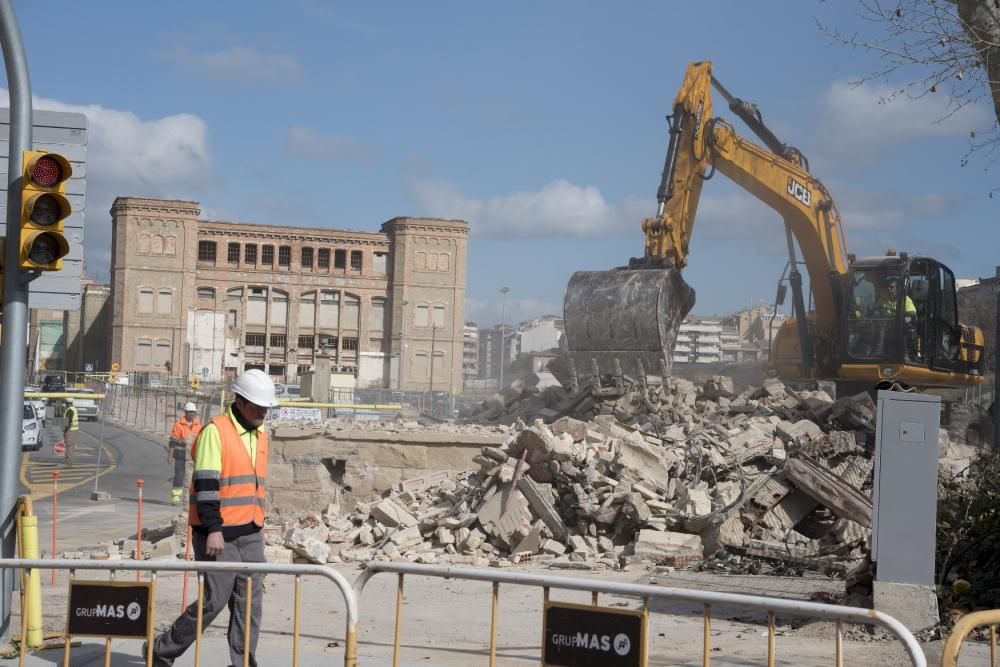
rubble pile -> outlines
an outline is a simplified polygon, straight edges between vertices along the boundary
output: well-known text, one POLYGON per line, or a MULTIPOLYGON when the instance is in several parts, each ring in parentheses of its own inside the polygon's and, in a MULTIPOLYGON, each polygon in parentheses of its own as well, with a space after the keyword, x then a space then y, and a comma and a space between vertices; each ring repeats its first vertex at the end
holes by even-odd
POLYGON ((804 568, 848 574, 863 563, 869 549, 875 405, 866 394, 834 401, 824 392, 793 392, 775 378, 737 393, 730 378, 715 375, 699 386, 678 377, 661 384, 618 386, 573 393, 558 386, 530 392, 528 383, 510 387, 504 399, 483 405, 497 418, 514 414, 511 438, 504 447, 485 447, 476 460, 480 468, 430 485, 424 480, 405 481, 390 495, 342 515, 337 506, 311 513, 270 540, 315 563, 403 558, 417 561, 504 565, 529 559, 567 568, 621 567, 644 561, 670 567, 689 567, 716 553, 743 559, 772 559, 804 568), (533 416, 530 426, 518 417, 533 416))

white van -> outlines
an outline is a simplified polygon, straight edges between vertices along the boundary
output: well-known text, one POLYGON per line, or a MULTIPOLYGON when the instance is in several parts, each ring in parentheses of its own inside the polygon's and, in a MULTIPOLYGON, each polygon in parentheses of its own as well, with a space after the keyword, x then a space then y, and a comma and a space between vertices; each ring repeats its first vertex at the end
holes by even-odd
POLYGON ((24 401, 23 406, 22 435, 22 451, 37 451, 42 447, 41 430, 41 422, 37 417, 33 405, 28 401, 24 401))

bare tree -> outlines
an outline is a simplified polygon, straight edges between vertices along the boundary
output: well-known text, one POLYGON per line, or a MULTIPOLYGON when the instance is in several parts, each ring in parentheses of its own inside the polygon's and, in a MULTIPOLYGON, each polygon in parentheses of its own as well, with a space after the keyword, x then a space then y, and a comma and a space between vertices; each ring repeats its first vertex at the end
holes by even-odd
MULTIPOLYGON (((858 16, 873 26, 874 38, 856 34, 847 35, 820 22, 820 29, 837 42, 876 53, 881 57, 882 66, 870 75, 852 83, 859 85, 866 81, 901 76, 909 81, 891 94, 918 97, 937 93, 950 95, 949 115, 963 107, 988 97, 992 101, 997 119, 1000 120, 1000 0, 859 0, 858 16)), ((981 150, 990 164, 1000 157, 1000 121, 983 135, 970 135, 970 153, 981 150)))

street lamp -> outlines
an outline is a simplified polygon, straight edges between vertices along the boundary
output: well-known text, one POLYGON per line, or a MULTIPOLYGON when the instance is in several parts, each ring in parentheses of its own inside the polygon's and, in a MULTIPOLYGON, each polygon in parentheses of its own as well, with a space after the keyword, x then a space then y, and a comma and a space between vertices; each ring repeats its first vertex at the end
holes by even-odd
POLYGON ((503 297, 502 303, 501 326, 500 356, 499 371, 498 391, 503 392, 503 374, 505 347, 505 314, 506 296, 510 289, 509 287, 503 286, 498 288, 498 291, 502 293, 503 297))
POLYGON ((400 346, 397 371, 398 381, 398 390, 402 392, 402 382, 404 358, 405 346, 405 322, 406 324, 405 308, 410 302, 404 298, 401 302, 401 323, 400 346))

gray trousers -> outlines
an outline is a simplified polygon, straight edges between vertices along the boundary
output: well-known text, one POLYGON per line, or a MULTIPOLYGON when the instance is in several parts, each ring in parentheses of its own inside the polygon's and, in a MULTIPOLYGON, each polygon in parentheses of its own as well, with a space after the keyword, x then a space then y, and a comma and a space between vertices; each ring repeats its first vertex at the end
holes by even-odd
POLYGON ((172 484, 173 488, 181 488, 185 487, 186 467, 186 458, 178 458, 175 454, 174 459, 174 475, 172 484))
MULTIPOLYGON (((228 632, 230 665, 243 666, 245 627, 247 574, 220 572, 210 572, 204 574, 203 629, 208 627, 227 604, 230 614, 228 632)), ((172 664, 173 660, 183 654, 196 638, 198 600, 195 600, 175 621, 170 629, 157 637, 154 644, 154 653, 157 658, 172 664)), ((222 556, 212 558, 205 555, 206 537, 192 531, 192 540, 196 561, 265 562, 263 534, 259 532, 226 541, 222 556)), ((255 656, 262 614, 262 575, 255 575, 253 579, 250 651, 249 666, 257 667, 255 656)))

